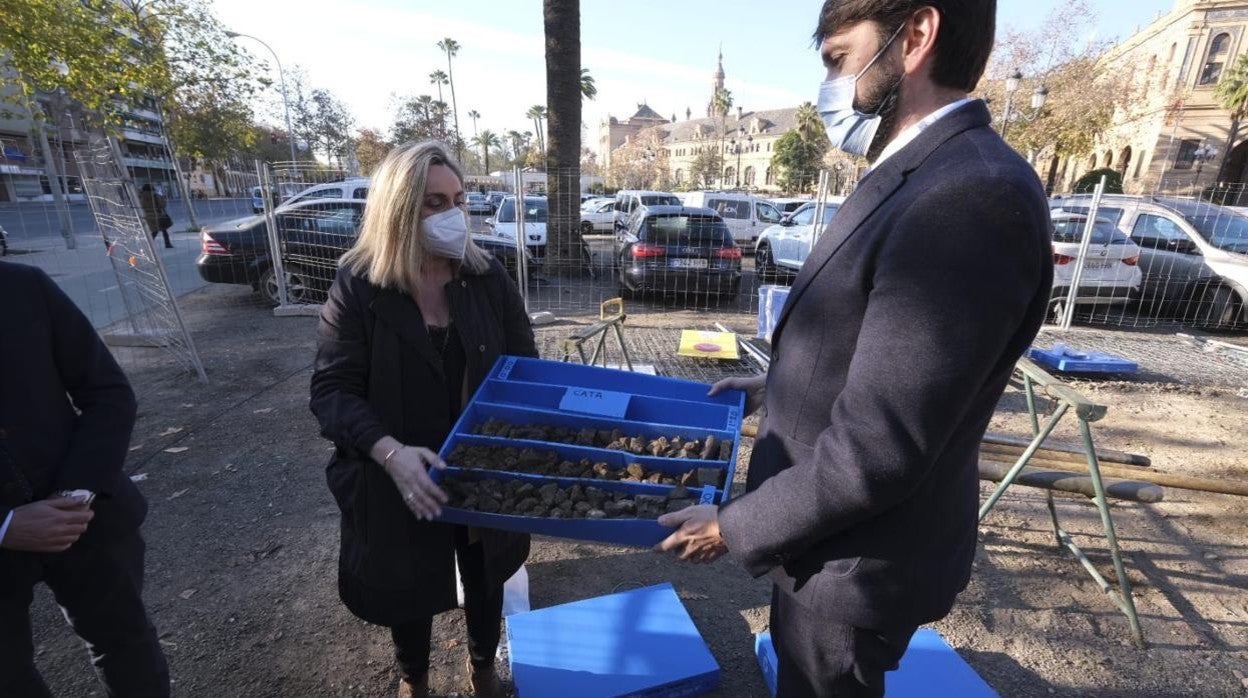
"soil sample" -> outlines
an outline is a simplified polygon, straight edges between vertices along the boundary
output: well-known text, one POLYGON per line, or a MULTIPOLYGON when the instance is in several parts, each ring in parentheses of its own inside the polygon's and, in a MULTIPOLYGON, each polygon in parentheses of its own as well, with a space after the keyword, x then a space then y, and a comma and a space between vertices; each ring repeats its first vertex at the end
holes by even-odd
POLYGON ((459 444, 453 449, 447 459, 448 465, 467 470, 492 470, 506 472, 514 472, 553 477, 591 479, 613 481, 642 482, 654 484, 722 487, 726 471, 720 468, 697 468, 675 475, 647 468, 639 463, 629 463, 625 468, 617 470, 606 463, 583 459, 576 461, 566 459, 553 450, 482 445, 459 444))
POLYGON ((533 483, 517 480, 482 479, 478 480, 461 479, 450 473, 439 482, 449 498, 445 506, 485 513, 560 519, 655 519, 666 513, 678 511, 696 503, 696 494, 683 486, 674 487, 665 495, 635 495, 606 491, 597 487, 576 485, 565 488, 553 482, 538 486, 533 483))
POLYGON ((570 428, 541 425, 513 425, 490 417, 484 422, 475 426, 472 433, 481 436, 568 444, 623 451, 636 455, 668 458, 725 461, 731 457, 732 443, 709 435, 703 439, 687 440, 679 436, 648 439, 641 436, 623 434, 617 429, 607 430, 587 428, 576 430, 570 428))

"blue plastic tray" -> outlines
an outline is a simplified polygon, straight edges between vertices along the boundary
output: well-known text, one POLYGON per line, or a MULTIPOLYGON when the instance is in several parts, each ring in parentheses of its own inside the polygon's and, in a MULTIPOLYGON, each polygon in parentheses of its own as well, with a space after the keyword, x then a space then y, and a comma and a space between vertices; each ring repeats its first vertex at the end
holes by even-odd
MULTIPOLYGON (((443 506, 441 521, 471 526, 506 530, 558 537, 600 542, 652 547, 671 534, 672 529, 659 525, 657 520, 634 518, 602 519, 557 519, 501 514, 493 514, 443 506)), ((552 482, 564 488, 576 485, 597 487, 607 492, 622 492, 633 495, 643 494, 665 496, 674 488, 667 486, 638 483, 549 477, 505 472, 449 468, 444 471, 431 470, 432 479, 436 482, 449 475, 462 480, 496 479, 501 480, 521 480, 539 487, 552 482)), ((717 490, 708 488, 687 488, 692 496, 701 503, 712 503, 717 490)))
MULTIPOLYGON (((554 450, 569 458, 606 462, 616 469, 635 461, 648 468, 674 474, 705 466, 724 469, 724 487, 701 489, 703 502, 718 503, 728 499, 737 459, 746 396, 738 390, 707 397, 708 384, 578 364, 505 356, 500 358, 464 410, 439 452, 446 459, 458 444, 485 444, 554 450), (518 425, 536 424, 583 429, 619 429, 623 434, 648 438, 680 436, 687 439, 702 439, 709 435, 733 445, 727 461, 659 458, 600 448, 473 435, 473 428, 491 418, 518 425)), ((487 514, 444 508, 443 521, 578 539, 634 545, 653 545, 671 532, 652 521, 552 519, 487 514)), ((631 492, 666 495, 671 486, 579 479, 568 482, 614 490, 616 484, 631 492)), ((536 481, 557 481, 562 479, 531 476, 536 481)), ((473 470, 467 472, 489 475, 493 471, 473 470)), ((498 477, 517 476, 513 473, 497 473, 498 477)))
MULTIPOLYGON (((917 698, 931 696, 956 696, 960 698, 997 698, 998 694, 980 677, 934 629, 924 628, 918 630, 912 638, 898 669, 885 675, 886 698, 917 698)), ((755 637, 755 651, 765 680, 772 695, 776 695, 776 683, 778 672, 778 662, 773 644, 769 633, 758 633, 755 637)))
POLYGON ((719 667, 671 584, 664 584, 508 616, 506 621, 511 670, 518 698, 596 698, 697 696, 715 689, 719 684, 719 667))
POLYGON ((1093 351, 1080 351, 1059 343, 1054 345, 1051 349, 1031 348, 1028 353, 1028 357, 1039 365, 1059 372, 1072 373, 1130 374, 1139 372, 1139 367, 1137 363, 1109 354, 1093 351))

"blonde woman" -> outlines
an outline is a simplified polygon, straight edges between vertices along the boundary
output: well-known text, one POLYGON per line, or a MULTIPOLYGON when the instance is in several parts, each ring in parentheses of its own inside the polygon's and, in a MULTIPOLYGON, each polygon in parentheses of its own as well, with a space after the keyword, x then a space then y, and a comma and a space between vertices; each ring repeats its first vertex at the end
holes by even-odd
POLYGON ((501 264, 470 241, 461 169, 443 144, 427 140, 398 147, 387 156, 373 176, 359 241, 340 261, 340 268, 321 315, 317 359, 311 383, 311 409, 336 449, 327 468, 328 483, 342 512, 338 591, 348 609, 363 620, 390 627, 401 676, 399 696, 428 696, 428 669, 433 615, 456 608, 455 559, 464 582, 470 680, 477 696, 503 696, 493 663, 499 640, 504 581, 520 567, 530 551, 528 535, 434 523, 446 495, 430 480, 428 469, 445 467, 436 454, 467 400, 501 354, 536 356, 534 337, 518 291, 501 264))

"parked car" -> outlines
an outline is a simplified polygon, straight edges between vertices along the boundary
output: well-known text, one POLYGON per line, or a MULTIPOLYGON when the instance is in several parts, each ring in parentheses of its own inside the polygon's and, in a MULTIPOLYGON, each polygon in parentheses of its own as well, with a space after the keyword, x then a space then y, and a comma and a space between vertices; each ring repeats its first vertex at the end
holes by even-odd
MULTIPOLYGON (((323 302, 327 291, 334 278, 341 255, 354 244, 362 221, 365 202, 353 200, 318 199, 298 202, 274 213, 281 247, 290 302, 323 302)), ((260 293, 267 302, 276 305, 279 301, 276 275, 273 269, 266 216, 253 216, 207 227, 201 231, 201 253, 196 262, 197 271, 204 280, 213 283, 248 285, 260 293)), ((501 260, 514 279, 516 275, 515 242, 486 235, 472 234, 473 241, 501 260)))
POLYGON ((619 231, 625 227, 634 211, 643 206, 672 205, 677 206, 682 205, 681 199, 674 194, 666 192, 635 190, 620 190, 614 198, 615 210, 613 225, 615 230, 619 231))
MULTIPOLYGON (((1226 208, 1200 200, 1171 197, 1144 197, 1121 195, 1103 196, 1097 218, 1108 218, 1141 249, 1139 265, 1142 273, 1140 308, 1146 313, 1202 326, 1226 329, 1246 323, 1245 309, 1248 305, 1248 219, 1226 208)), ((1051 206, 1061 211, 1088 214, 1092 196, 1054 197, 1051 206)))
POLYGON ((737 192, 711 192, 690 192, 685 195, 684 202, 686 206, 705 207, 713 210, 722 217, 729 228, 735 241, 740 245, 754 247, 763 230, 768 226, 779 223, 782 216, 778 209, 768 201, 754 195, 737 192))
POLYGON ((712 292, 735 298, 740 288, 742 251, 733 240, 730 231, 721 217, 710 209, 682 206, 659 205, 642 207, 635 210, 622 230, 617 232, 616 249, 619 288, 622 295, 631 296, 644 291, 669 292, 712 292))
POLYGON ((496 213, 503 199, 510 195, 509 193, 500 191, 488 191, 486 194, 492 209, 491 213, 496 213))
POLYGON ((615 200, 601 200, 592 200, 581 207, 580 229, 583 234, 605 233, 610 234, 613 229, 615 209, 615 200))
POLYGON ((844 199, 837 197, 826 200, 820 226, 815 224, 817 202, 807 201, 791 213, 782 218, 779 222, 766 228, 759 237, 755 247, 755 268, 757 276, 764 282, 773 280, 782 274, 797 274, 809 255, 817 236, 832 220, 844 199))
POLYGON ((467 208, 469 215, 489 215, 493 213, 493 208, 488 197, 483 194, 470 192, 466 196, 467 208))
MULTIPOLYGON (((1088 250, 1080 280, 1079 290, 1074 301, 1075 305, 1124 305, 1138 299, 1143 277, 1139 264, 1141 249, 1108 218, 1098 217, 1093 225, 1088 250)), ((1056 317, 1060 317, 1062 308, 1067 300, 1088 219, 1087 214, 1059 211, 1052 212, 1052 245, 1054 265, 1054 276, 1051 306, 1056 317)))
MULTIPOLYGON (((539 259, 544 258, 547 238, 548 200, 543 197, 526 195, 523 200, 523 212, 525 225, 526 245, 533 256, 539 259)), ((512 241, 516 240, 517 224, 516 196, 507 196, 501 202, 495 216, 486 221, 490 227, 494 236, 512 241)))

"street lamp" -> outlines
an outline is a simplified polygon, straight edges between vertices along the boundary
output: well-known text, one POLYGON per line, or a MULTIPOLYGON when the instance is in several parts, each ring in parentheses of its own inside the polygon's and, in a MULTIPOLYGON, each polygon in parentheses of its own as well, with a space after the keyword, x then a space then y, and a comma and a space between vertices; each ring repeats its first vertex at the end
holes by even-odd
MULTIPOLYGON (((735 173, 735 187, 740 189, 742 180, 741 163, 742 143, 735 138, 729 140, 737 157, 735 173)), ((752 144, 752 135, 747 135, 745 139, 746 149, 752 144)), ((741 132, 739 128, 737 132, 739 136, 741 132)))
POLYGON ((284 71, 277 54, 267 43, 255 36, 227 30, 224 34, 230 38, 249 38, 261 44, 272 54, 279 70, 279 76, 287 133, 287 138, 290 151, 290 155, 296 178, 299 177, 298 161, 295 148, 295 136, 291 122, 286 84, 284 78, 284 71))
POLYGON ((1049 91, 1043 84, 1032 93, 1031 102, 1031 114, 1026 114, 1014 111, 1013 106, 1014 95, 1020 87, 1023 76, 1018 69, 1008 76, 1005 81, 1006 102, 1002 118, 1000 132, 1003 140, 1007 137, 1010 123, 1016 120, 1031 121, 1037 118, 1046 102, 1049 91))
POLYGON ((1194 153, 1194 157, 1196 162, 1196 170, 1194 182, 1194 187, 1199 189, 1200 179, 1204 164, 1216 158, 1219 152, 1217 148, 1204 142, 1194 153))

